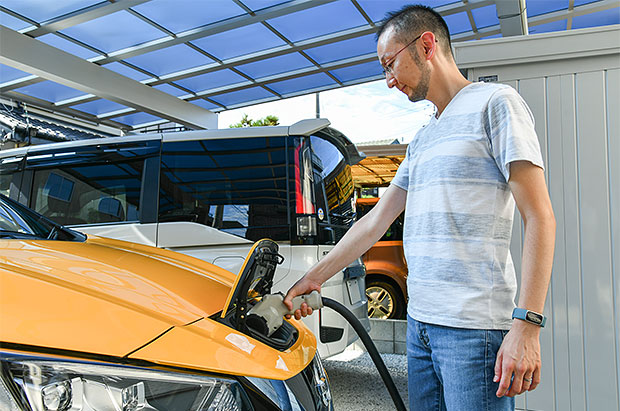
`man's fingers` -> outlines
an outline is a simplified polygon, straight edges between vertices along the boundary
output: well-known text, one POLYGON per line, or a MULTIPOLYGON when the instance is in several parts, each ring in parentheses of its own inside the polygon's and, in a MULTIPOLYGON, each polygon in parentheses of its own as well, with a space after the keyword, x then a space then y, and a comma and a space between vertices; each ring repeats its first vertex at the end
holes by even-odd
POLYGON ((497 356, 494 369, 494 376, 493 381, 495 382, 499 382, 501 377, 502 361, 503 358, 501 350, 500 351, 497 356))
POLYGON ((525 391, 527 387, 524 386, 525 381, 524 380, 525 375, 530 375, 532 371, 528 371, 522 364, 522 362, 515 367, 514 372, 514 378, 513 378, 510 390, 507 395, 511 397, 520 394, 525 391))
POLYGON ((501 376, 500 383, 498 389, 496 393, 497 397, 501 397, 509 394, 508 390, 511 384, 511 380, 513 372, 514 366, 512 363, 508 363, 505 361, 503 361, 501 372, 501 376))
POLYGON ((299 292, 297 291, 295 286, 293 286, 287 293, 285 297, 284 298, 283 303, 288 307, 289 311, 293 309, 293 306, 292 299, 298 295, 299 295, 299 292))
POLYGON ((535 389, 539 384, 541 380, 541 372, 540 368, 536 368, 533 373, 532 377, 532 383, 529 388, 528 390, 531 391, 535 389))

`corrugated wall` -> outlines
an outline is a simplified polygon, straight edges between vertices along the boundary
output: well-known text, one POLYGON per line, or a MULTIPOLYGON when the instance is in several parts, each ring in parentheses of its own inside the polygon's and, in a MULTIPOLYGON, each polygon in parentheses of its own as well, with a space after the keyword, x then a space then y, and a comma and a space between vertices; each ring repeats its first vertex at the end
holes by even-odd
MULTIPOLYGON (((620 65, 620 55, 617 49, 615 55, 602 57, 566 59, 552 63, 541 61, 504 67, 469 68, 469 80, 476 80, 481 76, 498 75, 498 80, 512 86, 520 92, 534 113, 537 131, 546 165, 546 177, 557 222, 556 245, 553 272, 544 314, 549 316, 548 326, 541 332, 542 382, 536 391, 517 397, 517 408, 531 410, 618 410, 620 406, 620 313, 618 267, 620 263, 620 65)), ((519 219, 514 223, 512 251, 516 267, 520 269, 523 226, 519 219)))

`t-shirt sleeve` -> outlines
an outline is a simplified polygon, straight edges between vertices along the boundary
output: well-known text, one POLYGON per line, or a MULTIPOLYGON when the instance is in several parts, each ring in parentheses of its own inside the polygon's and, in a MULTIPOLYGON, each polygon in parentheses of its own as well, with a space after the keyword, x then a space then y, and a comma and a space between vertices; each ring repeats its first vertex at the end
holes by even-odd
POLYGON ((485 129, 490 140, 491 150, 498 167, 507 182, 510 177, 510 163, 514 161, 525 160, 539 167, 544 168, 539 142, 534 127, 534 117, 522 97, 511 86, 499 90, 492 95, 484 114, 485 129))
POLYGON ((409 156, 410 146, 408 146, 406 152, 405 158, 404 159, 399 166, 397 171, 394 177, 390 183, 404 190, 408 191, 409 177, 409 156))

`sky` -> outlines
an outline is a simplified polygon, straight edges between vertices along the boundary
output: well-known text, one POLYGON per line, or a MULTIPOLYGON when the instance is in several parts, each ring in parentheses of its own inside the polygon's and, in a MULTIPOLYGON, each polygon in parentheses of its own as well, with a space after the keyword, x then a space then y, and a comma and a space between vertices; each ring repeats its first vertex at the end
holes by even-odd
MULTIPOLYGON (((409 143, 419 129, 427 124, 435 110, 433 104, 427 101, 411 103, 404 94, 395 89, 388 89, 384 80, 371 82, 327 91, 319 93, 320 109, 320 116, 329 119, 332 127, 342 132, 355 144, 380 140, 398 140, 404 143, 409 143)), ((244 114, 255 120, 271 115, 278 116, 281 125, 290 125, 300 120, 316 117, 316 94, 307 95, 221 112, 218 117, 219 128, 225 128, 240 121, 244 114)))

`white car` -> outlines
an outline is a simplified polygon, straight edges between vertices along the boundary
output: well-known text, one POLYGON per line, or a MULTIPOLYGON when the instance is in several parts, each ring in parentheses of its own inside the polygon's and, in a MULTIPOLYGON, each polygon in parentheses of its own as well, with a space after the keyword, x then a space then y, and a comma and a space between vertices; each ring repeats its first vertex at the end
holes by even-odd
MULTIPOLYGON (((269 238, 278 242, 284 263, 277 268, 273 286, 274 291, 286 292, 308 269, 329 252, 353 222, 355 214, 354 191, 350 167, 362 158, 352 143, 324 119, 300 121, 290 126, 238 128, 130 136, 57 143, 0 151, 0 191, 58 223, 75 228, 85 233, 165 248, 196 257, 234 272, 238 272, 250 248, 258 239, 269 238)), ((323 284, 322 294, 345 305, 368 327, 364 266, 360 260, 323 284)), ((346 322, 335 313, 327 311, 307 318, 303 320, 316 335, 321 356, 327 357, 341 352, 358 337, 346 322)))

